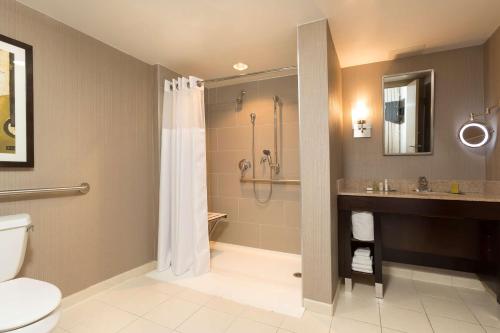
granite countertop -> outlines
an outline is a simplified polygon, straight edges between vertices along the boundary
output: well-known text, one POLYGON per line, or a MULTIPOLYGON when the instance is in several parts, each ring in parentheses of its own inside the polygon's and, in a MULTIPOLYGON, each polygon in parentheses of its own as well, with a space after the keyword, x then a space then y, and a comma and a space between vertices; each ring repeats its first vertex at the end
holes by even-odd
POLYGON ((455 194, 444 192, 403 192, 393 191, 389 192, 369 191, 350 190, 341 188, 337 195, 354 196, 379 197, 399 198, 418 199, 446 200, 467 201, 492 202, 500 202, 500 195, 492 194, 475 193, 455 194))

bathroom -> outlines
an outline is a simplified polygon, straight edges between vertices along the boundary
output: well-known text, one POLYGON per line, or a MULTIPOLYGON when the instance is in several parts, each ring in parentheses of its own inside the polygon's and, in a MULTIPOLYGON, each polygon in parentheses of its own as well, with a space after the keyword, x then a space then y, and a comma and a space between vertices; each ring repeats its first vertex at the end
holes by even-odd
POLYGON ((105 332, 243 333, 248 332, 302 333, 307 332, 500 332, 497 224, 500 219, 500 178, 497 124, 500 98, 500 3, 495 0, 445 0, 408 3, 372 1, 323 0, 228 2, 177 2, 2 0, 0 4, 0 114, 5 116, 0 145, 0 332, 30 333, 105 332), (189 95, 196 103, 175 103, 189 95), (421 29, 406 29, 411 23, 420 25, 421 29))

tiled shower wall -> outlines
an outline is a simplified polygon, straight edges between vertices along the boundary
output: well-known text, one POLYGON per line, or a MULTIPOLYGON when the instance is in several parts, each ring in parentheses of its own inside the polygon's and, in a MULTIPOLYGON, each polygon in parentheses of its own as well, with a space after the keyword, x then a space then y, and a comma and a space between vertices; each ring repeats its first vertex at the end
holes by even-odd
MULTIPOLYGON (((237 163, 244 158, 252 161, 252 129, 250 115, 253 111, 256 115, 255 138, 255 164, 256 178, 269 178, 269 168, 260 164, 263 149, 270 149, 274 160, 273 127, 273 96, 278 95, 283 103, 279 118, 278 137, 281 171, 275 179, 299 179, 299 144, 297 96, 297 76, 283 77, 229 86, 208 89, 205 102, 206 108, 208 185, 209 210, 215 212, 223 212, 228 214, 228 219, 221 222, 212 236, 213 240, 241 245, 293 253, 300 253, 301 246, 300 227, 300 185, 273 185, 273 193, 270 201, 261 205, 255 198, 253 185, 248 183, 240 183, 240 171, 237 163), (236 100, 242 90, 246 91, 241 110, 236 111, 236 100)), ((269 191, 269 184, 257 184, 255 192, 260 199, 265 199, 269 191)), ((245 173, 246 178, 252 178, 252 168, 245 173)))

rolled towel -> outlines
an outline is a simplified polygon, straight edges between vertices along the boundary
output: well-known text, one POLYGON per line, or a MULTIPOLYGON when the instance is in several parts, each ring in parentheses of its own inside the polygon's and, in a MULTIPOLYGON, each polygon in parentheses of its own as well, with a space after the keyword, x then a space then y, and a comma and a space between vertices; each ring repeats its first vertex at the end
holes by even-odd
POLYGON ((352 224, 352 228, 353 238, 364 241, 374 241, 374 220, 372 212, 357 212, 353 211, 351 216, 352 224))
POLYGON ((370 248, 366 247, 362 248, 357 248, 354 253, 355 256, 370 257, 371 253, 370 248))
POLYGON ((354 264, 369 265, 371 266, 372 264, 372 259, 373 257, 355 256, 354 256, 352 260, 353 265, 354 264))

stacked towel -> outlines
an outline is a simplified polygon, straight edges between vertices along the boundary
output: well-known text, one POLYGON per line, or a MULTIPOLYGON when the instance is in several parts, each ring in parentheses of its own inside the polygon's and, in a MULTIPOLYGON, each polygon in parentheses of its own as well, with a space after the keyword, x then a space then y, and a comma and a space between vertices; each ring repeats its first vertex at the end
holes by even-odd
POLYGON ((373 273, 373 265, 372 267, 373 258, 371 254, 370 248, 366 247, 367 248, 357 248, 354 253, 354 256, 352 262, 352 270, 360 272, 369 273, 373 273))

